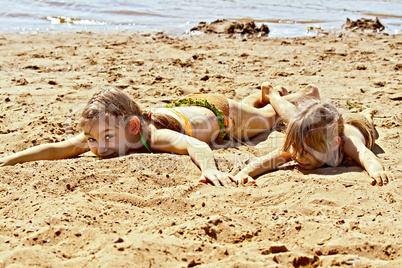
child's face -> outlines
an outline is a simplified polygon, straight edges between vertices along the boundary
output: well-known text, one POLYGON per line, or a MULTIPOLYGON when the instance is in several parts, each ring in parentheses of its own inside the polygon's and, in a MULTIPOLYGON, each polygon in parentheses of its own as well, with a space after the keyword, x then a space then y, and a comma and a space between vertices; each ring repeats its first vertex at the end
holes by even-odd
MULTIPOLYGON (((295 150, 293 146, 291 146, 290 149, 290 154, 292 155, 292 159, 296 161, 302 169, 314 169, 322 166, 324 163, 320 161, 312 154, 309 153, 304 151, 303 153, 299 153, 295 150)), ((313 154, 316 155, 318 154, 324 155, 318 152, 317 152, 313 154)))
POLYGON ((112 118, 108 118, 108 120, 99 119, 93 122, 88 123, 84 127, 84 133, 87 138, 89 147, 92 153, 101 158, 108 158, 126 155, 129 149, 129 143, 127 139, 128 135, 126 128, 120 127, 117 121, 112 118))

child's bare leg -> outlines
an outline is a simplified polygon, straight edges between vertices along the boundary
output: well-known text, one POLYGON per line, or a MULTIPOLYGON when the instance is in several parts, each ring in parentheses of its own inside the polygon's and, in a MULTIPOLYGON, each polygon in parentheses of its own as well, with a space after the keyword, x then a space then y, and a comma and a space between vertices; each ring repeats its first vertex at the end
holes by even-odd
POLYGON ((241 139, 245 139, 250 138, 258 134, 275 126, 278 116, 284 116, 280 114, 284 114, 290 112, 284 120, 289 120, 292 115, 292 111, 296 112, 296 106, 288 101, 294 101, 303 96, 308 96, 320 99, 318 89, 314 86, 310 85, 294 94, 288 94, 288 91, 283 87, 276 87, 274 90, 269 83, 264 83, 262 87, 262 92, 254 94, 239 103, 232 101, 230 101, 231 118, 233 119, 232 132, 235 137, 241 139), (276 109, 273 103, 266 105, 262 103, 270 103, 270 94, 268 97, 268 93, 271 93, 275 103, 279 103, 283 102, 288 107, 284 109, 280 109, 280 112, 273 110, 276 109))
MULTIPOLYGON (((256 108, 260 108, 266 106, 268 103, 269 105, 269 99, 267 102, 265 96, 266 95, 264 91, 262 89, 261 92, 252 94, 248 96, 241 101, 242 104, 246 104, 256 108)), ((280 88, 279 94, 282 96, 288 95, 289 94, 286 88, 282 87, 280 88)), ((295 96, 291 97, 289 98, 292 99, 295 97, 295 96)))
MULTIPOLYGON (((270 82, 264 82, 261 87, 261 102, 264 103, 270 103, 270 100, 268 96, 269 93, 273 87, 270 82)), ((279 95, 280 96, 285 96, 289 94, 287 90, 287 89, 282 86, 279 86, 275 87, 277 92, 279 95)), ((295 96, 291 96, 287 98, 292 98, 295 96)))
POLYGON ((256 108, 260 108, 264 106, 262 105, 261 100, 261 93, 259 92, 257 93, 255 93, 248 96, 241 101, 242 104, 245 104, 256 108))
POLYGON ((264 97, 264 101, 269 101, 275 110, 278 115, 288 122, 292 116, 293 116, 297 109, 295 105, 291 103, 283 97, 281 97, 279 91, 277 90, 281 89, 277 87, 273 88, 270 83, 264 83, 262 86, 262 93, 266 95, 262 96, 264 97))
POLYGON ((306 97, 313 98, 319 100, 320 98, 319 90, 318 89, 315 85, 311 84, 309 84, 304 88, 294 93, 290 94, 288 95, 290 96, 285 96, 285 99, 292 102, 293 101, 297 99, 302 97, 306 97))
POLYGON ((308 85, 303 89, 295 93, 283 96, 280 95, 280 93, 283 89, 283 87, 277 87, 273 88, 269 83, 264 83, 262 86, 262 93, 265 94, 264 99, 265 101, 269 101, 274 108, 278 115, 287 122, 291 119, 291 118, 296 112, 297 108, 295 102, 302 97, 308 97, 317 99, 321 99, 320 98, 319 92, 317 87, 313 85, 308 85))
MULTIPOLYGON (((290 94, 286 88, 282 86, 276 88, 279 92, 280 96, 284 97, 285 100, 292 102, 296 100, 301 97, 307 96, 315 98, 320 99, 319 93, 317 87, 313 85, 309 85, 304 88, 294 93, 290 94)), ((248 96, 241 101, 242 105, 243 104, 249 105, 256 108, 260 108, 270 103, 268 98, 266 97, 269 90, 269 83, 265 82, 262 87, 260 93, 255 93, 248 96), (268 92, 267 90, 268 87, 268 92)))
POLYGON ((252 137, 267 130, 272 129, 276 124, 278 117, 272 105, 266 105, 263 107, 259 108, 248 105, 242 102, 238 102, 229 100, 230 114, 230 122, 229 126, 231 134, 235 137, 242 140, 251 138, 252 137))
MULTIPOLYGON (((318 99, 320 99, 320 96, 318 88, 314 85, 313 84, 309 84, 304 88, 294 93, 289 94, 288 90, 285 87, 281 86, 276 86, 275 88, 284 99, 288 101, 293 102, 302 97, 308 97, 318 99)), ((261 91, 262 96, 261 97, 261 101, 265 103, 270 103, 270 98, 269 100, 268 93, 269 93, 272 86, 269 82, 266 82, 262 84, 261 91)))

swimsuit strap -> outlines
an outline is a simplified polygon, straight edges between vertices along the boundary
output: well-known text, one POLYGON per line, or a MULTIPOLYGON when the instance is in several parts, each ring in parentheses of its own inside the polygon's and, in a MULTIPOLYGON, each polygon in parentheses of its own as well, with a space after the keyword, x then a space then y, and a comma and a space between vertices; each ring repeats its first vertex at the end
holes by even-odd
POLYGON ((146 142, 141 133, 142 132, 139 132, 140 136, 140 140, 141 140, 143 144, 150 153, 153 153, 148 146, 146 142))
POLYGON ((220 133, 217 139, 222 140, 226 135, 227 134, 228 122, 224 115, 223 114, 215 105, 211 103, 206 100, 194 99, 190 98, 188 99, 184 99, 177 101, 172 102, 174 103, 168 104, 164 107, 167 108, 171 108, 179 106, 187 106, 191 105, 204 107, 210 109, 216 116, 218 120, 218 123, 220 127, 220 133))
POLYGON ((191 124, 187 118, 188 117, 186 117, 181 113, 173 109, 170 109, 168 110, 172 112, 181 118, 184 123, 185 127, 185 131, 192 137, 192 128, 191 124))

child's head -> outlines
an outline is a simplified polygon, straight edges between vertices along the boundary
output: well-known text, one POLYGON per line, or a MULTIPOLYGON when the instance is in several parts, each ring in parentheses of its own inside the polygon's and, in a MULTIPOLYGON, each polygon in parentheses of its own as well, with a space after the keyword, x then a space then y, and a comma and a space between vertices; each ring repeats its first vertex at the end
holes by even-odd
POLYGON ((344 133, 344 125, 342 116, 339 112, 333 105, 317 100, 310 99, 304 103, 300 103, 298 107, 298 112, 289 123, 287 130, 285 143, 283 149, 291 153, 294 160, 296 160, 302 168, 309 169, 320 167, 325 163, 333 165, 337 165, 341 154, 342 145, 344 133))
POLYGON ((101 117, 112 116, 125 120, 133 116, 137 115, 141 115, 141 110, 137 103, 130 99, 130 97, 122 91, 117 89, 112 88, 108 88, 94 94, 82 112, 81 127, 88 122, 96 120, 101 117))
POLYGON ((132 142, 133 136, 138 133, 140 126, 140 121, 141 109, 130 97, 120 90, 111 88, 102 90, 94 95, 89 101, 82 113, 80 125, 88 139, 88 144, 92 152, 96 155, 103 158, 107 158, 126 154, 132 142))

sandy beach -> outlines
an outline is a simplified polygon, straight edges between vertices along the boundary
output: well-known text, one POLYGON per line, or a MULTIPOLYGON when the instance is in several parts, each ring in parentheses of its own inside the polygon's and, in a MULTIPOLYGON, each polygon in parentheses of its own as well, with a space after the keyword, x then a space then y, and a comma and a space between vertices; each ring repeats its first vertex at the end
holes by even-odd
MULTIPOLYGON (((292 163, 276 171, 260 176, 255 187, 220 188, 198 182, 201 172, 188 156, 168 154, 138 154, 101 161, 89 153, 74 159, 30 162, 0 169, 0 267, 334 267, 402 267, 402 146, 401 142, 402 102, 402 35, 360 34, 356 33, 294 38, 245 37, 222 34, 206 34, 171 38, 162 33, 102 32, 63 32, 30 34, 0 34, 0 157, 43 143, 61 141, 77 133, 77 119, 80 110, 94 93, 105 87, 120 88, 137 100, 144 109, 156 108, 189 93, 200 92, 219 93, 238 101, 259 90, 264 81, 286 86, 292 93, 311 83, 318 86, 323 100, 333 103, 342 110, 356 112, 368 107, 376 109, 374 120, 379 136, 374 151, 396 178, 385 187, 371 186, 368 174, 350 159, 345 166, 304 171, 292 163)), ((214 150, 219 170, 235 175, 252 157, 261 156, 280 146, 284 137, 279 127, 233 147, 224 145, 214 150)))

